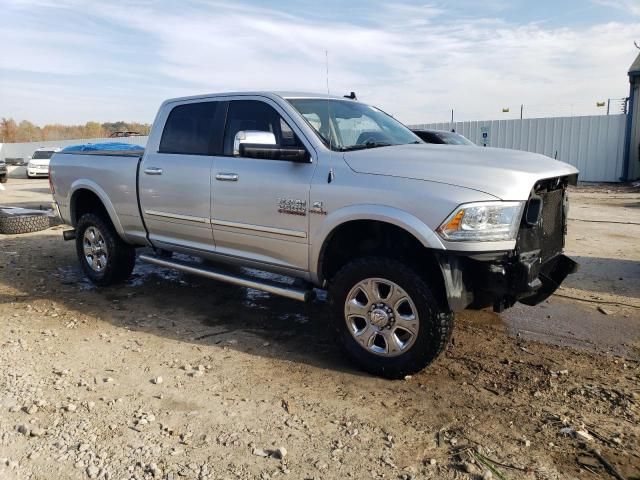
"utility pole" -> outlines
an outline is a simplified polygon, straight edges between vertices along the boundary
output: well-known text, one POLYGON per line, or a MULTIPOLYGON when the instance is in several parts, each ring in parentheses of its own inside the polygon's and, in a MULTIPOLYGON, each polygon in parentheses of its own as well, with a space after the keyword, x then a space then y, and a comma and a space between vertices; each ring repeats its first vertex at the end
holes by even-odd
POLYGON ((521 103, 520 114, 520 118, 522 121, 523 117, 523 109, 524 105, 522 104, 521 103))
POLYGON ((610 104, 611 100, 610 97, 607 101, 607 107, 606 114, 608 117, 610 110, 610 104))

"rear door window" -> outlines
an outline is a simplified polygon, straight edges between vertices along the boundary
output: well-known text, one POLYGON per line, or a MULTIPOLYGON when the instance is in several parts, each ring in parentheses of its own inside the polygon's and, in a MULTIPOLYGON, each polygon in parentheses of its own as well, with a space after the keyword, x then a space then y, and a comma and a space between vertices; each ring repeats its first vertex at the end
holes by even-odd
POLYGON ((222 133, 220 127, 226 105, 226 102, 210 101, 178 105, 172 109, 167 119, 160 142, 159 153, 187 154, 196 155, 212 155, 218 153, 219 149, 217 145, 222 133))

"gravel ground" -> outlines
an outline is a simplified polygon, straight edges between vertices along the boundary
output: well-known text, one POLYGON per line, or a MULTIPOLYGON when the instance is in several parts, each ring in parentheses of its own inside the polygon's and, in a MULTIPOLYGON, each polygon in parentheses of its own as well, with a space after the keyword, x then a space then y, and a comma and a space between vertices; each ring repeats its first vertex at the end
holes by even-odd
MULTIPOLYGON (((96 289, 79 273, 72 243, 61 242, 61 225, 40 233, 0 237, 0 479, 341 479, 345 478, 424 479, 586 479, 611 478, 640 479, 640 225, 640 194, 628 191, 608 193, 594 188, 574 192, 568 251, 585 266, 557 296, 535 308, 517 307, 500 316, 487 311, 460 313, 451 346, 433 366, 404 381, 387 381, 355 371, 340 355, 326 326, 326 307, 322 299, 307 305, 240 288, 140 264, 125 286, 96 289)), ((47 182, 25 183, 12 180, 23 204, 42 200, 25 194, 25 190, 44 187, 47 182)))

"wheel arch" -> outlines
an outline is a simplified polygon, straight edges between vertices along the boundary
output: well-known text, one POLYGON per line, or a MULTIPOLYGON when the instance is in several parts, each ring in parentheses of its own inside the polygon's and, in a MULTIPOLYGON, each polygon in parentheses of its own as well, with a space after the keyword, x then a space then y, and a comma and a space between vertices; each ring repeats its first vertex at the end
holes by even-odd
POLYGON ((108 196, 100 186, 89 180, 80 180, 72 184, 69 207, 72 226, 76 226, 78 220, 82 214, 91 212, 105 214, 112 224, 121 238, 124 234, 124 230, 115 209, 108 196))
POLYGON ((381 205, 354 205, 337 210, 326 218, 318 232, 313 234, 312 238, 319 238, 323 241, 311 245, 311 255, 310 262, 312 273, 321 284, 326 278, 323 274, 323 266, 328 247, 338 232, 353 222, 375 222, 394 226, 410 235, 424 247, 428 249, 441 250, 445 249, 437 234, 419 219, 410 213, 393 207, 381 205))
POLYGON ((320 247, 315 258, 316 272, 319 284, 325 284, 346 263, 362 256, 381 255, 413 262, 417 267, 420 274, 430 272, 437 295, 444 302, 448 302, 447 286, 441 266, 438 260, 437 252, 443 250, 442 244, 431 229, 414 216, 396 209, 382 209, 375 206, 367 214, 361 210, 357 214, 341 216, 341 221, 332 223, 331 228, 326 228, 327 232, 320 247))

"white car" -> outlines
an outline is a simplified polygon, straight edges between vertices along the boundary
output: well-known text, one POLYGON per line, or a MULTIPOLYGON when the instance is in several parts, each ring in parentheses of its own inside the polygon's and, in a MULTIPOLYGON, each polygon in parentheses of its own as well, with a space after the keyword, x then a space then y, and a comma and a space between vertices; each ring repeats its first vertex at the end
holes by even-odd
POLYGON ((58 148, 44 147, 36 150, 30 159, 27 166, 27 178, 48 177, 50 160, 53 154, 61 150, 58 148))

